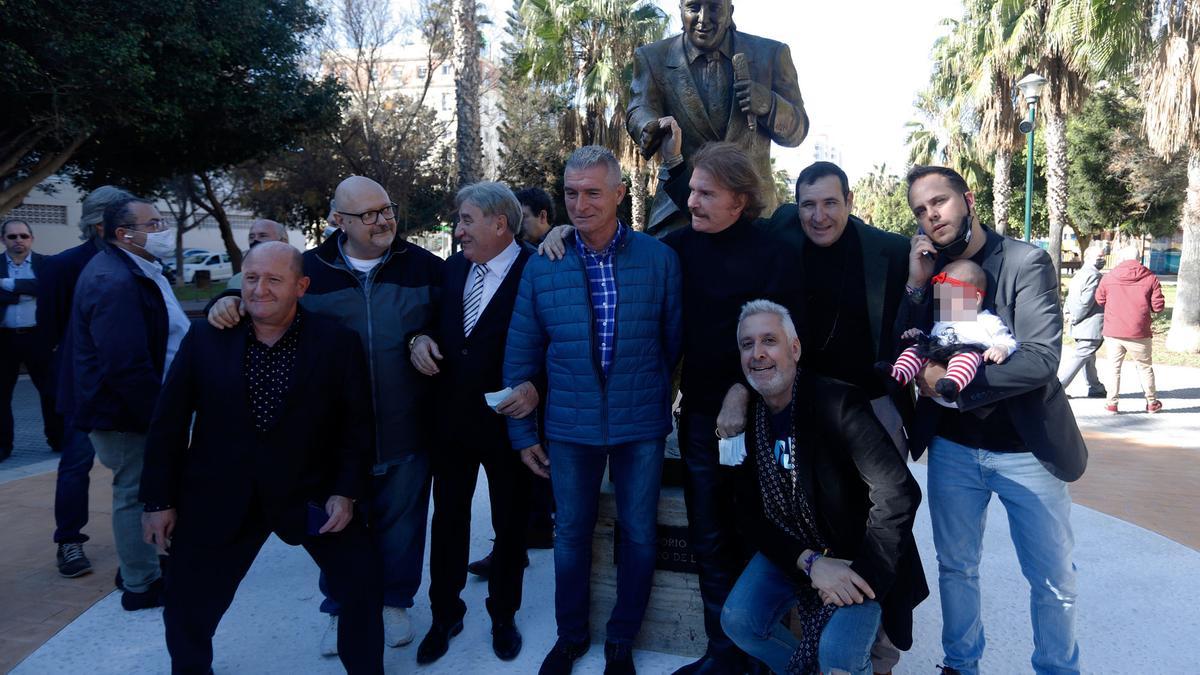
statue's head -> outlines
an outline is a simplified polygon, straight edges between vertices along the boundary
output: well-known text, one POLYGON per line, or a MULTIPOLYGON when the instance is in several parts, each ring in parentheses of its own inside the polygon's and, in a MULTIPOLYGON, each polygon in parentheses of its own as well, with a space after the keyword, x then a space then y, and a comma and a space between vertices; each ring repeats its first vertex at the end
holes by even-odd
POLYGON ((682 27, 690 42, 700 51, 710 51, 716 49, 722 42, 727 32, 732 26, 733 6, 731 0, 681 0, 680 6, 682 27))

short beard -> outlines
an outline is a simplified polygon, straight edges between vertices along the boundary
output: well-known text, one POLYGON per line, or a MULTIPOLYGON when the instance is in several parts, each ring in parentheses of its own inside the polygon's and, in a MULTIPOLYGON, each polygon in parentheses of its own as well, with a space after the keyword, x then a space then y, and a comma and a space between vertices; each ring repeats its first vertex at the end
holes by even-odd
POLYGON ((747 377, 747 379, 751 386, 758 394, 764 398, 768 398, 779 395, 791 387, 791 383, 785 375, 776 366, 776 370, 769 380, 763 383, 747 377))

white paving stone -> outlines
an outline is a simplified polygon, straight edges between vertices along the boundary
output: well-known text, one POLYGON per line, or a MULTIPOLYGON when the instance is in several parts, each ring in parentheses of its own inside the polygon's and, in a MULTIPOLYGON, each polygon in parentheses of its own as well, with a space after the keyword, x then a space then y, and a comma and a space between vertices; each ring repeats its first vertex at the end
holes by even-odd
MULTIPOLYGON (((1085 673, 1190 673, 1200 659, 1200 553, 1153 533, 1078 505, 1072 513, 1077 542, 1075 561, 1079 569, 1079 631, 1085 673)), ((317 610, 316 567, 301 550, 272 539, 262 552, 216 634, 216 673, 341 673, 339 661, 317 656, 317 643, 325 624, 317 610)), ((161 611, 153 610, 130 614, 121 610, 116 593, 99 602, 14 669, 17 675, 70 672, 129 675, 170 671, 162 636, 161 611)), ((531 550, 532 565, 527 572, 525 602, 517 620, 526 640, 524 650, 517 661, 503 664, 491 652, 488 620, 483 605, 487 585, 471 579, 464 596, 469 608, 464 632, 452 640, 450 653, 436 664, 418 669, 415 662, 416 644, 387 651, 388 673, 533 673, 554 641, 552 552, 531 550)), ((987 673, 1029 673, 1032 635, 1028 617, 1028 587, 1019 572, 1002 508, 992 500, 982 571, 988 649, 982 666, 987 673)), ((915 530, 933 594, 916 612, 916 643, 894 672, 932 675, 940 658, 940 619, 936 583, 936 569, 927 510, 922 504, 915 530)), ((490 545, 485 481, 481 481, 475 503, 472 554, 483 555, 490 545)), ((652 675, 669 672, 686 662, 685 658, 640 651, 635 655, 639 672, 652 675)), ((412 614, 419 639, 430 626, 425 581, 412 614)), ((597 645, 577 664, 576 673, 600 673, 603 669, 602 647, 597 645)), ((925 467, 913 465, 913 473, 924 486, 925 467)))

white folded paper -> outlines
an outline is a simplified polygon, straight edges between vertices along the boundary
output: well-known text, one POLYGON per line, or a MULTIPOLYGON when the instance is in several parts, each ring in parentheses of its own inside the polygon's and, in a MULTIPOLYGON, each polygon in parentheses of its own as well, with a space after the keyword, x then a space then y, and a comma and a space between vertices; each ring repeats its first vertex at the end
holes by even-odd
POLYGON ((495 392, 485 393, 484 395, 487 405, 494 410, 514 391, 509 387, 507 387, 502 390, 495 392))
POLYGON ((733 437, 725 439, 719 439, 718 447, 719 449, 719 461, 721 465, 734 466, 741 465, 746 456, 745 437, 744 433, 733 437))

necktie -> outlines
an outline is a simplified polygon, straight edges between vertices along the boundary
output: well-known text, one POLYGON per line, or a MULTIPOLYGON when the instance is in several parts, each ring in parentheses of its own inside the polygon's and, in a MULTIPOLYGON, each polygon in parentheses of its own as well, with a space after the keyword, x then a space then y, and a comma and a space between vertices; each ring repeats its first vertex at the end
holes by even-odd
POLYGON ((474 278, 472 286, 464 301, 464 335, 469 336, 481 313, 484 279, 488 271, 486 264, 474 266, 474 278))

